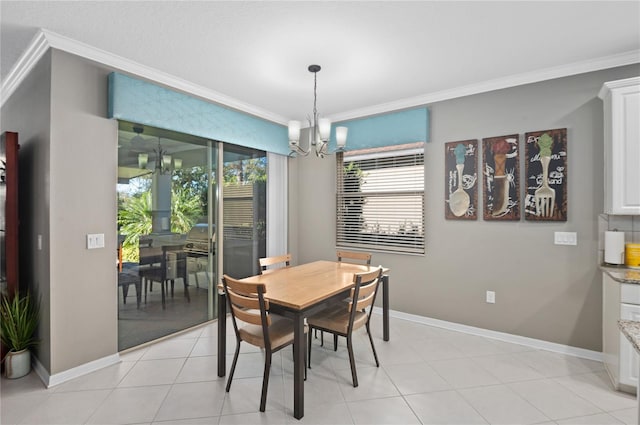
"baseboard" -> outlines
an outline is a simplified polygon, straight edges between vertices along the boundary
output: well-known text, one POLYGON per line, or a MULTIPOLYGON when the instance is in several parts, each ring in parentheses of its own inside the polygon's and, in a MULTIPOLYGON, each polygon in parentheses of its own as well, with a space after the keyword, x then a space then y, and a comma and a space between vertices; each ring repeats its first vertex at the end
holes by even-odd
POLYGON ((34 360, 34 370, 45 385, 48 388, 61 384, 70 380, 104 368, 116 364, 120 362, 120 358, 118 353, 117 353, 81 365, 67 370, 63 372, 51 375, 49 373, 36 357, 34 360))
MULTIPOLYGON (((549 351, 601 362, 603 361, 603 354, 599 352, 517 335, 510 334, 432 318, 390 310, 389 315, 394 318, 479 336, 549 351)), ((119 354, 117 353, 84 364, 51 376, 38 359, 34 357, 34 370, 45 385, 49 388, 120 362, 119 354)), ((374 314, 382 315, 382 308, 374 307, 374 314)))
MULTIPOLYGON (((390 310, 389 313, 390 317, 428 325, 441 328, 498 340, 506 342, 519 344, 530 347, 596 361, 603 362, 603 353, 537 339, 490 330, 452 322, 390 310)), ((374 313, 382 315, 382 308, 378 307, 374 307, 374 313)))

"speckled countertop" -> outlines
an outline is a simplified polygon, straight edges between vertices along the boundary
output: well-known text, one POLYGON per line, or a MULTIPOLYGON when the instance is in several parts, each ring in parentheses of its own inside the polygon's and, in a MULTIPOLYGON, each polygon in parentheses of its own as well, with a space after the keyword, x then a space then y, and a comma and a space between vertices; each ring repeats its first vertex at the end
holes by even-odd
POLYGON ((621 331, 632 344, 637 352, 640 354, 640 322, 636 321, 626 320, 618 320, 618 326, 621 331))
POLYGON ((640 284, 640 269, 635 269, 627 267, 621 266, 617 266, 601 265, 601 270, 608 274, 612 278, 617 281, 623 283, 640 284))

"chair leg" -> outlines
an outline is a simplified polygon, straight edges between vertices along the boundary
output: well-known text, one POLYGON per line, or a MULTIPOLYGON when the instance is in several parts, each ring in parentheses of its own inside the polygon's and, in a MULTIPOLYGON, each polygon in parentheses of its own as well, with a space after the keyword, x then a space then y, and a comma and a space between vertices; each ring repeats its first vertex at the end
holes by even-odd
POLYGON ((350 363, 353 383, 353 387, 358 387, 357 372, 356 374, 355 360, 353 352, 352 341, 351 334, 347 334, 347 345, 350 363))
POLYGON ((230 370, 228 379, 226 387, 226 392, 229 392, 236 366, 240 349, 240 341, 238 341, 237 344, 231 368, 230 370))
POLYGON ((141 300, 141 295, 142 286, 141 279, 138 279, 135 284, 136 290, 137 307, 138 309, 140 308, 141 300))
POLYGON ((144 281, 144 299, 145 305, 147 302, 147 296, 148 284, 148 280, 146 278, 142 278, 144 281))
POLYGON ((162 306, 163 310, 166 309, 165 292, 165 282, 160 282, 161 288, 161 292, 162 306))
POLYGON ((188 282, 186 278, 183 278, 184 286, 184 292, 186 297, 188 301, 189 303, 190 301, 190 296, 188 286, 188 282))
POLYGON ((266 408, 266 404, 267 394, 269 379, 271 362, 272 354, 270 351, 265 351, 265 364, 263 378, 262 392, 260 406, 260 412, 264 412, 266 408))
POLYGON ((307 366, 310 370, 311 368, 311 346, 312 342, 311 329, 309 329, 308 338, 308 350, 307 355, 308 357, 307 366))
POLYGON ((370 334, 369 322, 367 322, 366 325, 366 330, 369 337, 376 364, 377 367, 379 367, 379 363, 378 358, 376 351, 371 333, 370 334))
POLYGON ((334 346, 334 351, 337 351, 338 340, 338 336, 337 334, 333 334, 334 346))
POLYGON ((126 299, 128 295, 128 286, 130 286, 126 283, 122 285, 123 299, 123 304, 126 304, 126 299))

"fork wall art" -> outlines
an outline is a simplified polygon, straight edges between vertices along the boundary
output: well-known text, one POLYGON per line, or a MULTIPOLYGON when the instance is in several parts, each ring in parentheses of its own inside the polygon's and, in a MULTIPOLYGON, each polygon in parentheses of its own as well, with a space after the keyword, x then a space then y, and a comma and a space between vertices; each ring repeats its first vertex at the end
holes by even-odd
POLYGON ((482 153, 483 159, 482 163, 483 183, 483 220, 520 220, 519 191, 519 155, 518 134, 504 136, 487 138, 483 138, 482 153))
POLYGON ((525 133, 525 162, 526 190, 524 203, 525 219, 535 221, 567 221, 567 128, 557 129, 525 133))
POLYGON ((445 192, 446 196, 445 205, 445 219, 470 220, 477 220, 477 182, 478 178, 477 171, 477 140, 467 140, 463 141, 445 143, 445 192))

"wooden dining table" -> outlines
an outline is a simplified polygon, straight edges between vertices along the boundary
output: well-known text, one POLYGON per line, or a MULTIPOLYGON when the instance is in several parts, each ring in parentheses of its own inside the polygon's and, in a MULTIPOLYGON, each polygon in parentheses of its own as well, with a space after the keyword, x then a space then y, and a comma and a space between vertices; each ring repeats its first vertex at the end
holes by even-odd
MULTIPOLYGON (((266 284, 266 296, 270 302, 270 311, 291 318, 294 325, 294 418, 301 419, 304 415, 304 387, 305 349, 304 318, 322 309, 329 303, 343 299, 354 285, 353 274, 372 270, 379 267, 331 261, 316 261, 310 263, 273 270, 269 273, 246 278, 242 281, 266 284)), ((218 286, 218 376, 223 377, 226 371, 226 327, 227 305, 225 292, 218 286)), ((382 289, 383 329, 383 340, 389 341, 389 284, 388 269, 383 267, 382 289)))

